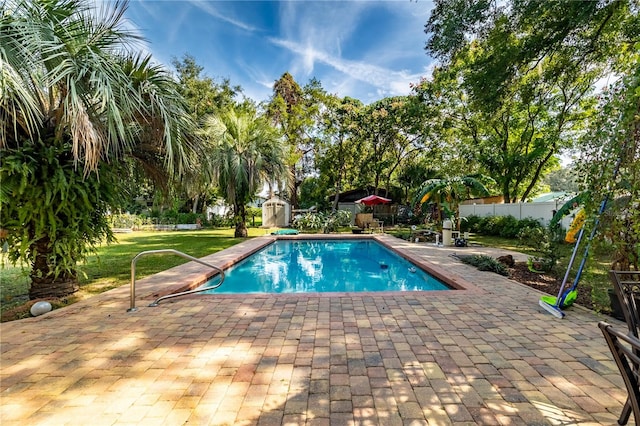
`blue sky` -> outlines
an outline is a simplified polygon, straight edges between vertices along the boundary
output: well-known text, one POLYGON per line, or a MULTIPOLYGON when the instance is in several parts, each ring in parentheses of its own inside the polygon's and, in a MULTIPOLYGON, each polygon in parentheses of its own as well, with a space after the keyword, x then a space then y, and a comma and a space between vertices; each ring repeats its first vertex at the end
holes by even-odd
POLYGON ((341 97, 350 96, 367 103, 389 96, 409 94, 409 84, 429 75, 433 63, 424 50, 426 35, 423 30, 432 5, 430 1, 389 0, 385 1, 261 1, 131 0, 126 16, 130 23, 147 41, 145 48, 151 53, 156 61, 170 66, 172 57, 180 58, 187 53, 193 56, 208 76, 216 79, 229 78, 232 84, 241 85, 246 95, 257 101, 267 100, 271 94, 273 82, 288 70, 301 86, 314 77, 320 80, 324 89, 341 97))

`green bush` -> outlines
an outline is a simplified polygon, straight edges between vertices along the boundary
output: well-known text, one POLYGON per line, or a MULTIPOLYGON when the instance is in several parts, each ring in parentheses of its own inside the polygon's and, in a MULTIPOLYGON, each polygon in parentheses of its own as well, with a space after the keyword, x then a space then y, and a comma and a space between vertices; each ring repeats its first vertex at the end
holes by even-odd
POLYGON ((462 232, 468 232, 479 233, 479 225, 482 219, 480 216, 474 215, 462 218, 460 226, 462 232))
POLYGON ((479 224, 479 233, 485 235, 498 236, 500 232, 500 216, 488 216, 483 218, 482 218, 479 224))
POLYGON ((210 226, 219 228, 222 227, 228 227, 232 225, 232 218, 228 216, 225 216, 216 214, 212 214, 211 216, 205 223, 210 226))
POLYGON ((202 221, 202 215, 195 213, 190 213, 178 213, 176 216, 177 223, 182 224, 195 224, 197 219, 200 218, 202 221))
POLYGON ((541 228, 542 226, 540 222, 536 219, 528 217, 523 219, 519 220, 519 230, 521 230, 525 228, 541 228))
POLYGON ((499 234, 500 237, 510 238, 514 238, 518 234, 519 230, 519 220, 512 216, 503 216, 499 218, 498 222, 499 234))
POLYGON ((461 232, 471 232, 488 236, 498 236, 508 238, 516 238, 523 229, 536 228, 543 228, 541 224, 536 220, 531 218, 527 218, 519 220, 512 216, 491 216, 481 217, 472 215, 465 218, 461 223, 461 232))
POLYGON ((308 212, 302 216, 297 218, 293 222, 293 226, 298 229, 317 230, 322 228, 323 220, 322 216, 318 213, 314 213, 308 212))
POLYGON ((109 224, 112 228, 129 228, 133 230, 138 230, 144 225, 151 225, 152 223, 151 219, 147 217, 134 214, 127 213, 123 214, 113 214, 107 217, 109 224))
POLYGON ((325 233, 335 232, 340 227, 348 226, 351 222, 351 211, 339 210, 333 213, 306 213, 305 215, 294 220, 293 227, 300 229, 317 230, 321 229, 325 233))
POLYGON ((524 228, 519 232, 518 237, 521 245, 534 248, 540 255, 529 258, 529 269, 535 272, 549 272, 556 264, 560 256, 560 243, 555 237, 555 232, 547 228, 538 227, 536 228, 524 228))
POLYGON ((478 268, 477 270, 494 272, 507 277, 509 273, 506 267, 495 259, 489 256, 485 255, 459 255, 455 256, 464 263, 469 264, 478 268))

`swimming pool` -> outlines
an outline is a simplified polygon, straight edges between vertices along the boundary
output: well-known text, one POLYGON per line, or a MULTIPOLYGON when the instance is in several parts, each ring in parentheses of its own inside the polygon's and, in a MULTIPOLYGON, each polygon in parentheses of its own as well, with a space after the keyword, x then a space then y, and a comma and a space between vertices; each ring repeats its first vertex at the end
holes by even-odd
MULTIPOLYGON (((361 292, 396 291, 428 291, 451 290, 446 284, 404 259, 374 240, 278 240, 267 246, 225 271, 225 280, 221 287, 203 294, 284 293, 361 292)), ((213 278, 210 283, 217 282, 217 278, 213 278)))

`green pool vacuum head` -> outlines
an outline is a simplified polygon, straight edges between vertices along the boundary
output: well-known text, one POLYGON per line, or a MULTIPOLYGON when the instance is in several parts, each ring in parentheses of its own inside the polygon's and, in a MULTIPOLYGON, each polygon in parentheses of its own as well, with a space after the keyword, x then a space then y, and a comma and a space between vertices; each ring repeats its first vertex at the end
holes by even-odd
MULTIPOLYGON (((564 299, 563 303, 561 307, 563 309, 571 306, 576 301, 577 297, 577 288, 567 293, 566 297, 564 299)), ((553 296, 541 296, 541 300, 551 306, 556 306, 557 298, 553 296)))

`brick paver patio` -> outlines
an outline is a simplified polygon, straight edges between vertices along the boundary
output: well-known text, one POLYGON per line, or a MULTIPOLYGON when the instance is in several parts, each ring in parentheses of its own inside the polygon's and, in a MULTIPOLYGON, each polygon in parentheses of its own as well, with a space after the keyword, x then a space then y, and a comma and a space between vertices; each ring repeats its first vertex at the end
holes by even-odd
MULTIPOLYGON (((492 273, 479 271, 450 257, 451 252, 488 252, 478 248, 442 248, 380 236, 385 240, 478 287, 473 291, 369 294, 190 296, 161 303, 159 307, 146 307, 160 287, 197 273, 192 264, 138 282, 137 311, 129 314, 129 285, 36 318, 1 324, 1 393, 0 424, 5 425, 363 425, 532 425, 615 424, 627 394, 596 322, 603 319, 625 328, 620 322, 575 306, 562 321, 538 308, 539 292, 492 273)), ((257 244, 255 239, 206 259, 218 264, 257 244)))

